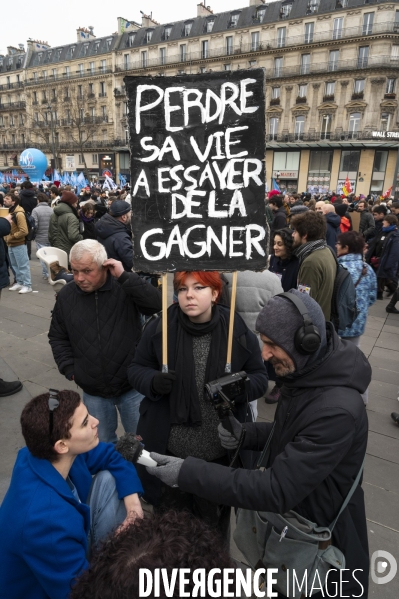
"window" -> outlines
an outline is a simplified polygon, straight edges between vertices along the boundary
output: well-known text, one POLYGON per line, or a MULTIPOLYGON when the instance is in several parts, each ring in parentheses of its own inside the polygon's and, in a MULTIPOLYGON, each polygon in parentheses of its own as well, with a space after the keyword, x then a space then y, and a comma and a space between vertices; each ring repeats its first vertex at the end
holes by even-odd
POLYGON ((390 116, 392 116, 388 113, 382 113, 381 116, 381 130, 383 131, 387 131, 389 130, 390 120, 390 116))
POLYGON ((105 73, 106 71, 106 61, 105 59, 100 61, 100 72, 101 72, 105 73))
POLYGON ((358 68, 363 68, 367 67, 368 63, 369 50, 369 46, 361 46, 363 47, 359 47, 358 60, 358 68))
POLYGON ((85 43, 83 46, 83 56, 86 56, 88 52, 89 48, 89 43, 85 43))
POLYGON ((148 63, 148 56, 147 51, 142 51, 141 54, 141 64, 142 68, 146 68, 148 63))
POLYGON ((265 6, 261 6, 257 8, 256 15, 256 19, 260 22, 262 22, 264 18, 266 10, 266 8, 265 6))
POLYGON ((95 107, 91 107, 90 110, 90 117, 93 122, 95 121, 95 107))
POLYGON ((212 32, 215 21, 215 19, 213 18, 211 18, 207 20, 206 25, 206 32, 208 33, 212 32))
POLYGON ((186 51, 187 47, 186 44, 181 44, 180 47, 180 61, 183 62, 186 60, 186 51))
POLYGON ((79 63, 81 64, 78 64, 78 73, 81 75, 83 75, 84 71, 84 67, 83 63, 79 63))
POLYGON ((106 89, 105 82, 100 82, 99 87, 100 85, 100 97, 105 97, 106 95, 106 89))
POLYGON ((363 27, 362 34, 364 35, 368 35, 372 34, 374 17, 374 12, 368 12, 370 13, 365 13, 363 16, 363 27))
POLYGON ((333 32, 332 39, 339 39, 342 37, 343 21, 343 17, 339 17, 334 19, 333 26, 333 32))
POLYGON ((130 55, 128 54, 124 54, 124 57, 123 66, 125 70, 129 69, 129 59, 130 55))
POLYGON ((202 49, 201 55, 202 59, 204 59, 208 58, 209 53, 208 48, 209 50, 209 44, 208 40, 203 40, 202 43, 201 47, 202 49))
POLYGON ((301 57, 301 68, 300 70, 301 74, 308 74, 310 71, 310 54, 302 54, 301 57))
POLYGON ((395 62, 399 61, 399 45, 393 45, 391 51, 391 61, 395 61, 395 62))
POLYGON ((325 95, 328 96, 333 96, 335 92, 335 82, 326 82, 325 91, 325 95))
POLYGON ((256 51, 259 50, 260 46, 260 36, 259 32, 254 32, 252 33, 251 34, 251 49, 252 51, 256 51))
POLYGON ((194 22, 190 21, 184 24, 183 32, 183 36, 186 37, 187 37, 190 35, 193 23, 194 22))
POLYGON ((270 138, 274 140, 277 139, 278 132, 279 118, 277 117, 271 117, 269 121, 269 130, 270 138))
POLYGON ((208 72, 207 71, 206 67, 200 67, 200 68, 199 72, 203 74, 204 73, 208 72))
POLYGON ((38 102, 37 96, 37 92, 35 90, 33 93, 33 104, 37 104, 38 102))
POLYGON ((226 39, 226 53, 227 55, 231 55, 233 52, 233 36, 227 36, 226 39))
POLYGON ((64 98, 69 98, 70 96, 69 92, 69 88, 67 87, 65 87, 64 90, 64 98))
POLYGON ((283 57, 279 57, 274 59, 274 75, 275 77, 279 77, 282 75, 283 61, 283 57))
POLYGON ((386 92, 384 93, 390 94, 395 93, 395 85, 396 79, 394 78, 388 78, 387 81, 386 88, 386 92))
POLYGON ((146 33, 145 39, 145 43, 150 43, 152 38, 153 32, 152 28, 151 30, 147 30, 146 33))
POLYGON ((314 22, 310 22, 312 23, 306 23, 305 26, 305 32, 304 41, 305 43, 309 43, 313 42, 314 30, 314 22))
POLYGON ((84 159, 83 154, 79 154, 78 159, 79 164, 84 164, 84 159))
POLYGON ((275 99, 280 98, 280 87, 273 87, 272 90, 272 98, 275 99))
POLYGON ((388 156, 388 151, 375 150, 372 179, 371 183, 370 192, 380 193, 379 194, 383 193, 383 188, 386 168, 388 156))
POLYGON ((56 90, 57 89, 53 88, 51 90, 51 98, 52 100, 56 99, 56 90))
POLYGON ((166 48, 160 48, 159 52, 159 56, 160 64, 163 65, 166 63, 166 48))
POLYGON ((37 72, 33 72, 33 79, 36 83, 38 79, 38 77, 37 72))
POLYGON ((308 3, 308 13, 313 13, 317 12, 319 5, 319 0, 309 0, 308 3))
POLYGON ((286 42, 286 27, 282 27, 277 29, 277 47, 280 48, 284 47, 286 42))
POLYGON ((224 70, 227 71, 231 71, 231 65, 230 63, 228 64, 224 64, 224 70))
POLYGON ((354 93, 360 93, 364 91, 365 85, 365 79, 356 79, 354 83, 354 93))
POLYGON ((98 53, 100 44, 100 42, 95 42, 94 47, 94 53, 98 53))
POLYGON ((331 132, 332 116, 333 115, 324 115, 322 116, 321 129, 321 139, 330 139, 331 132))
POLYGON ((52 76, 55 81, 57 78, 57 69, 52 69, 52 76))
POLYGON ((88 84, 89 94, 93 94, 94 92, 94 84, 92 83, 90 83, 88 84))
POLYGON ((349 131, 351 138, 357 132, 358 132, 360 127, 361 113, 352 113, 350 114, 349 123, 349 131))
POLYGON ((257 62, 256 60, 250 60, 249 63, 249 67, 251 68, 256 66, 257 62))
POLYGON ((168 25, 164 27, 163 38, 164 40, 168 40, 170 37, 172 30, 172 26, 170 25, 168 25))
POLYGON ((84 109, 82 108, 80 109, 79 110, 79 118, 83 123, 84 119, 84 109))
POLYGON ((282 5, 280 9, 280 17, 283 18, 288 18, 290 14, 292 7, 292 3, 290 2, 282 5))
POLYGON ((77 88, 77 96, 78 98, 82 98, 83 96, 83 87, 82 85, 78 85, 77 88))
POLYGON ((304 127, 305 117, 302 115, 295 117, 295 139, 298 140, 303 139, 304 127))
POLYGON ((307 84, 302 84, 298 86, 298 93, 299 97, 304 98, 306 98, 307 92, 307 84))
POLYGON ((94 62, 90 62, 89 65, 89 69, 91 74, 94 74, 95 70, 95 64, 94 62))
POLYGON ((123 105, 123 115, 126 116, 129 114, 128 106, 128 102, 124 102, 123 105))
POLYGON ((22 145, 25 145, 25 135, 23 134, 21 134, 21 139, 22 145))
POLYGON ((68 78, 70 77, 70 66, 65 66, 65 77, 68 78))
POLYGON ((229 27, 233 28, 237 26, 240 14, 239 12, 235 12, 237 13, 232 13, 230 17, 229 27))
POLYGON ((46 80, 47 80, 48 76, 48 74, 47 70, 43 70, 42 73, 43 79, 46 80))
POLYGON ((94 165, 98 164, 98 155, 96 154, 92 154, 92 164, 94 165))
POLYGON ((107 110, 106 106, 101 106, 101 113, 102 119, 103 121, 107 121, 107 114, 106 110, 107 110))
POLYGON ((136 33, 129 33, 128 37, 127 44, 128 47, 132 47, 134 43, 136 33))
POLYGON ((106 43, 107 50, 109 51, 111 47, 112 42, 112 38, 107 38, 106 43))
POLYGON ((129 144, 129 130, 127 129, 125 129, 125 143, 128 144, 129 144))
POLYGON ((336 71, 338 68, 339 54, 339 50, 333 50, 329 52, 329 56, 328 71, 336 71))
POLYGON ((34 121, 37 123, 39 123, 39 115, 36 111, 34 114, 34 121))

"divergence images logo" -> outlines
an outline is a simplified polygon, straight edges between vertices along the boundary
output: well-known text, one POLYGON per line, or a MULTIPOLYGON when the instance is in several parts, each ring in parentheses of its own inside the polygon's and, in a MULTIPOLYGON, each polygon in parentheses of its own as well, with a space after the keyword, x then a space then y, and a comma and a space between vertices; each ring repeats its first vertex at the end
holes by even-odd
POLYGON ((392 555, 392 554, 383 550, 378 550, 373 553, 371 559, 371 577, 374 583, 381 585, 386 584, 393 580, 397 572, 397 561, 392 555))

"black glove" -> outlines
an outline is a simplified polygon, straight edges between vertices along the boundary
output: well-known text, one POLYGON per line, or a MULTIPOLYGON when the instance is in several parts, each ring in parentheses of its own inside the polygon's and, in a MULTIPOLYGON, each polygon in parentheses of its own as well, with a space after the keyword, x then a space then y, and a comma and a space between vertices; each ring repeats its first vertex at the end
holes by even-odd
POLYGON ((153 378, 151 384, 151 389, 155 395, 168 395, 172 389, 173 383, 176 379, 175 371, 169 371, 168 373, 158 372, 153 378))

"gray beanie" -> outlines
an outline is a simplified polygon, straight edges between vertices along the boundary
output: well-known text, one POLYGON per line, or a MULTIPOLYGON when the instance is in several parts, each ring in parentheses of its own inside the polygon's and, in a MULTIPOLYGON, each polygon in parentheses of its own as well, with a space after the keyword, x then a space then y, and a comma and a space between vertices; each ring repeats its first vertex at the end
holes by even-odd
POLYGON ((119 217, 131 211, 131 207, 129 203, 125 201, 121 200, 115 200, 111 205, 109 209, 110 214, 115 217, 119 217))
POLYGON ((283 297, 275 296, 270 299, 266 306, 262 309, 257 318, 256 325, 256 330, 267 337, 286 352, 293 361, 297 371, 301 370, 315 361, 327 344, 325 319, 319 304, 308 295, 292 288, 289 292, 296 295, 303 303, 306 307, 313 324, 317 327, 321 338, 321 343, 318 351, 313 354, 305 355, 297 351, 294 345, 294 338, 296 330, 303 325, 303 319, 296 306, 287 299, 283 297))

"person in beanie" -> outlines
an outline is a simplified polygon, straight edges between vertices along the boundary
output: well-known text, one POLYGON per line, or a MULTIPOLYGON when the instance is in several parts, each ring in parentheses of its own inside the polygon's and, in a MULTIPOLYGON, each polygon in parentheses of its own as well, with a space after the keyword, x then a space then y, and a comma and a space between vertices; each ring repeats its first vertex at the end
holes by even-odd
POLYGON ((123 266, 126 271, 131 271, 133 267, 133 250, 130 226, 131 218, 131 207, 128 202, 121 200, 114 200, 109 208, 109 214, 105 214, 95 225, 97 233, 97 240, 104 245, 107 252, 108 257, 122 262, 123 266))
POLYGON ((49 230, 49 240, 51 246, 64 250, 68 255, 73 245, 84 238, 80 233, 79 228, 79 216, 77 210, 78 202, 78 198, 72 191, 63 191, 60 202, 54 208, 53 214, 50 219, 49 230))
MULTIPOLYGON (((256 324, 263 344, 262 357, 273 364, 281 384, 281 397, 275 416, 275 423, 240 423, 230 414, 230 432, 220 424, 219 435, 223 447, 235 451, 244 428, 245 434, 242 449, 263 450, 270 434, 270 453, 265 470, 234 469, 191 457, 183 459, 151 453, 159 466, 146 470, 169 485, 179 487, 180 491, 193 493, 208 500, 239 508, 283 514, 292 510, 324 528, 332 524, 362 467, 368 439, 368 423, 366 410, 361 396, 371 380, 371 368, 365 356, 353 343, 341 340, 330 323, 325 321, 320 305, 307 294, 292 290, 286 294, 274 296, 260 312, 256 324)), ((331 569, 327 578, 320 583, 333 596, 339 583, 342 596, 367 597, 369 566, 367 531, 363 489, 359 483, 337 522, 332 535, 332 544, 344 553, 346 561, 346 577, 340 581, 339 571, 331 569)))

